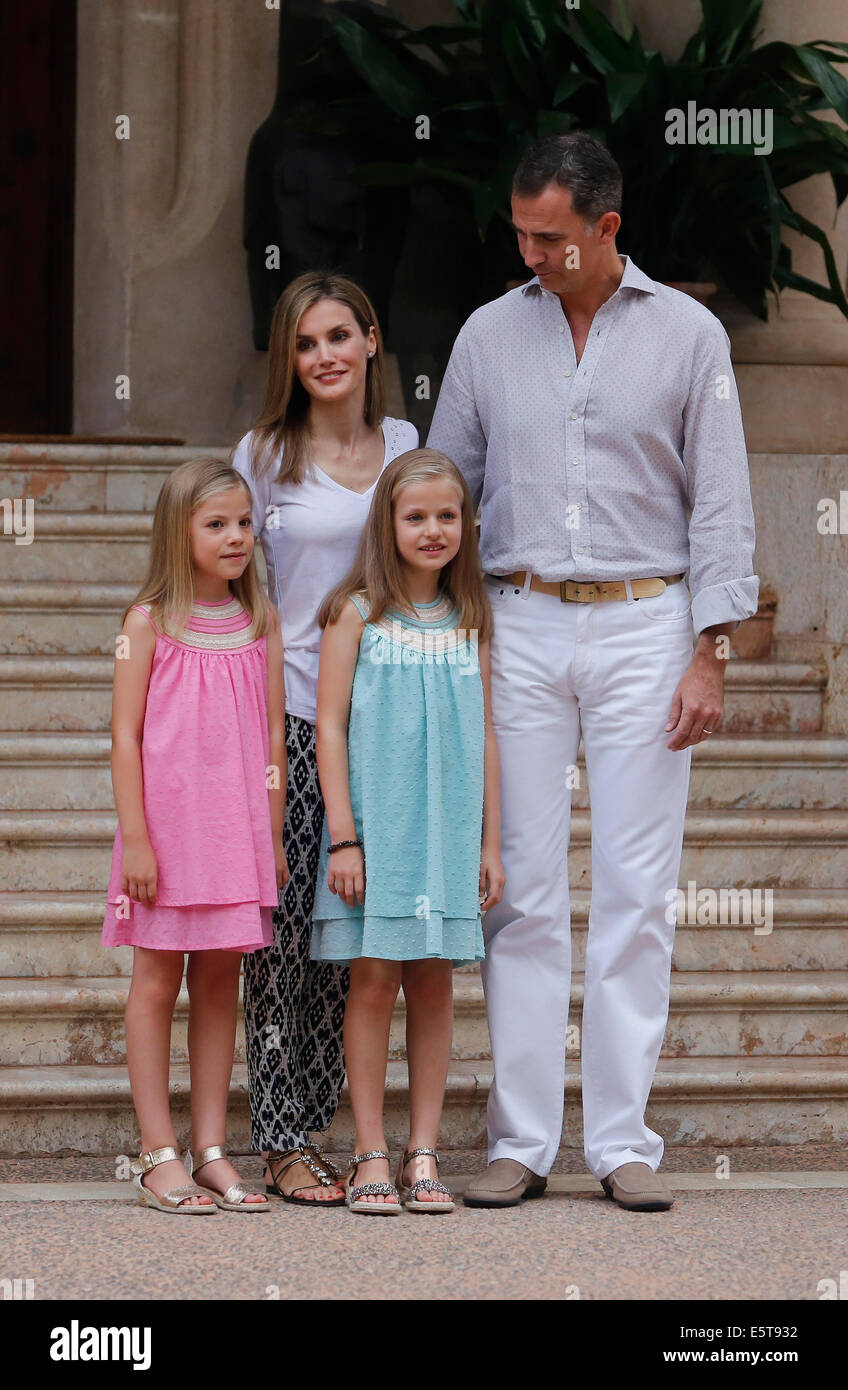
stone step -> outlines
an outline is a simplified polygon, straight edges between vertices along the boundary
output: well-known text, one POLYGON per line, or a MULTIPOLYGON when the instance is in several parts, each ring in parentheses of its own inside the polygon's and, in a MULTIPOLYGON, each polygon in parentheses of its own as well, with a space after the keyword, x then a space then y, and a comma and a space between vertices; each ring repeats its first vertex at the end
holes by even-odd
MULTIPOLYGON (((662 1051, 662 1056, 757 1056, 844 1055, 848 1069, 848 971, 808 972, 797 975, 787 973, 677 972, 672 976, 669 1020, 662 1051)), ((109 1064, 125 1061, 124 1009, 128 983, 114 976, 80 979, 0 979, 0 1066, 35 1066, 109 1064)), ((454 974, 454 1060, 479 1060, 491 1057, 483 990, 479 975, 454 974)), ((188 996, 184 985, 176 1005, 171 1045, 172 1061, 188 1061, 187 1038, 188 996)), ((579 1057, 583 991, 583 972, 573 973, 568 1054, 579 1057)), ((394 1014, 389 1055, 399 1061, 405 1056, 405 1009, 402 997, 394 1014)), ((243 1026, 240 1019, 236 1047, 237 1060, 244 1060, 243 1026)))
POLYGON ((141 582, 146 574, 153 515, 139 512, 121 513, 76 512, 62 513, 46 511, 33 518, 33 539, 31 544, 20 544, 8 535, 0 537, 3 572, 7 579, 17 582, 72 580, 104 583, 141 582))
POLYGON ((800 663, 769 661, 745 662, 733 659, 729 662, 725 682, 725 704, 720 729, 723 736, 790 733, 809 735, 821 730, 823 694, 827 681, 826 673, 822 669, 800 663))
POLYGON ((114 444, 103 445, 77 444, 0 443, 0 495, 13 498, 33 498, 35 507, 35 534, 38 535, 40 515, 46 512, 152 513, 161 486, 167 474, 181 462, 201 456, 228 460, 231 450, 215 446, 177 446, 114 444))
MULTIPOLYGON (((824 809, 848 806, 848 740, 821 736, 808 738, 754 737, 733 739, 716 737, 694 749, 689 807, 726 808, 824 809)), ((89 810, 110 809, 113 804, 110 764, 111 738, 103 733, 0 731, 0 809, 89 810)), ((573 790, 573 806, 584 809, 590 801, 582 756, 578 764, 579 784, 573 790)))
MULTIPOLYGON (((134 599, 139 584, 105 584, 102 576, 84 583, 75 576, 72 585, 48 579, 0 582, 0 610, 5 631, 0 635, 0 661, 4 653, 44 658, 53 655, 81 656, 113 652, 121 610, 134 599)), ((796 732, 809 735, 821 728, 824 675, 819 669, 797 663, 731 661, 728 666, 726 708, 721 727, 723 734, 796 732)), ((18 681, 28 680, 25 668, 18 666, 9 671, 18 681)), ((56 683, 64 681, 61 662, 54 665, 56 683)), ((0 721, 3 727, 16 727, 4 716, 0 721)), ((75 671, 72 666, 67 679, 73 684, 75 671)), ((46 672, 28 679, 44 680, 46 672)), ((111 682, 111 669, 103 678, 111 682)))
POLYGON ((0 728, 7 731, 105 732, 110 729, 114 662, 113 655, 0 655, 0 728))
MULTIPOLYGON (((78 1065, 123 1063, 126 1058, 124 1012, 129 982, 124 977, 113 976, 79 979, 0 979, 0 1066, 29 1066, 78 1065)), ((171 1057, 174 1062, 188 1061, 187 1040, 188 996, 184 981, 176 1005, 171 1044, 171 1057)), ((235 1055, 240 1062, 245 1060, 242 1021, 239 1017, 235 1055)))
MULTIPOLYGON (((797 811, 769 810, 695 811, 687 813, 680 881, 744 888, 837 888, 848 885, 848 812, 836 810, 797 811)), ((11 892, 36 892, 62 886, 66 889, 106 893, 116 819, 111 811, 0 811, 0 882, 11 892)), ((588 888, 591 880, 590 819, 586 810, 573 812, 569 872, 572 887, 588 888)))
POLYGON ((139 586, 132 584, 106 584, 99 582, 28 581, 20 583, 4 580, 0 585, 0 652, 10 654, 32 654, 39 657, 57 654, 113 654, 121 623, 121 613, 134 599, 139 586))
POLYGON ((784 736, 712 737, 693 749, 690 802, 700 807, 813 809, 848 807, 848 738, 784 736))
MULTIPOLYGON (((105 731, 110 727, 113 656, 16 654, 0 656, 0 730, 30 730, 105 731)), ((824 678, 820 671, 804 665, 730 661, 727 672, 725 713, 721 727, 721 734, 814 734, 821 726, 821 709, 824 678)), ((117 608, 112 633, 117 630, 117 608)), ((115 649, 111 639, 110 653, 115 649)))
MULTIPOLYGON (((683 1058, 660 1060, 647 1109, 647 1121, 670 1145, 717 1146, 748 1144, 755 1133, 760 1144, 841 1143, 848 1141, 848 1071, 843 1057, 683 1058)), ((79 1153, 118 1157, 138 1153, 138 1129, 125 1066, 0 1067, 0 1152, 4 1156, 79 1153)), ((454 1062, 449 1071, 440 1143, 445 1149, 480 1147, 485 1144, 485 1113, 492 1073, 486 1062, 454 1062)), ((386 1138, 397 1151, 408 1138, 408 1080, 405 1062, 391 1062, 387 1071, 386 1138)), ((235 1065, 228 1114, 228 1146, 235 1153, 251 1150, 244 1064, 235 1065)), ((579 1067, 573 1062, 567 1070, 563 1140, 572 1146, 582 1146, 579 1067)), ((189 1076, 186 1064, 171 1068, 171 1100, 178 1139, 186 1143, 189 1133, 189 1076)), ((346 1093, 326 1140, 328 1151, 353 1151, 352 1118, 346 1093)))
MULTIPOLYGON (((677 971, 827 971, 843 969, 848 961, 848 889, 806 894, 787 889, 772 889, 771 930, 755 934, 751 921, 740 920, 744 914, 732 911, 729 903, 722 913, 717 888, 698 905, 696 884, 691 891, 691 912, 678 918, 672 967, 677 971)), ((101 948, 100 937, 104 912, 104 895, 62 890, 42 893, 0 893, 0 977, 84 977, 131 974, 133 953, 130 947, 101 948)), ((590 893, 578 888, 572 892, 572 941, 574 969, 584 968, 590 893)), ((684 882, 681 892, 690 894, 684 882)))

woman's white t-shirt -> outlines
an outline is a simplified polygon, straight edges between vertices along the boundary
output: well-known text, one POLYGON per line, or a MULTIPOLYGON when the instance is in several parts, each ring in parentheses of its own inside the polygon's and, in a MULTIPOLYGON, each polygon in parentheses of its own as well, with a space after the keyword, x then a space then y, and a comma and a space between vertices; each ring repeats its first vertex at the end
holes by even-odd
MULTIPOLYGON (((279 610, 284 648, 286 711, 314 724, 316 717, 316 695, 321 635, 316 616, 323 599, 344 577, 352 565, 372 501, 377 479, 365 493, 358 493, 338 483, 317 466, 307 467, 301 484, 276 482, 281 456, 258 481, 252 473, 251 432, 240 440, 233 457, 233 466, 243 475, 253 494, 253 531, 261 543, 266 561, 269 596, 279 610)), ((385 416, 381 423, 386 448, 381 473, 392 459, 418 445, 418 430, 408 421, 385 416)))

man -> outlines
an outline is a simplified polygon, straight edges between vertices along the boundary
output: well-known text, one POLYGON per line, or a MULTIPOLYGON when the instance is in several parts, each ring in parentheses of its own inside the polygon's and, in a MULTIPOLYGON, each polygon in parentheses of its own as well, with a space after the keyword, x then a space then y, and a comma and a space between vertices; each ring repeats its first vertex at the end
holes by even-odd
POLYGON ((510 1206, 543 1191, 561 1139, 571 962, 568 869, 570 793, 582 733, 592 815, 592 896, 586 957, 581 1052, 585 1157, 610 1198, 633 1210, 667 1210, 674 1198, 658 1170, 664 1143, 643 1119, 667 1020, 674 926, 666 921, 668 890, 677 888, 692 746, 710 736, 721 718, 727 635, 756 610, 759 583, 751 568, 754 536, 744 436, 726 333, 717 319, 693 299, 651 280, 616 249, 621 193, 621 171, 604 146, 584 134, 549 137, 524 155, 514 177, 512 211, 519 249, 534 279, 472 313, 456 338, 427 442, 456 460, 482 509, 481 558, 495 615, 492 661, 492 710, 500 757, 504 898, 484 919, 487 954, 482 970, 495 1066, 488 1107, 489 1167, 465 1193, 470 1206, 510 1206))

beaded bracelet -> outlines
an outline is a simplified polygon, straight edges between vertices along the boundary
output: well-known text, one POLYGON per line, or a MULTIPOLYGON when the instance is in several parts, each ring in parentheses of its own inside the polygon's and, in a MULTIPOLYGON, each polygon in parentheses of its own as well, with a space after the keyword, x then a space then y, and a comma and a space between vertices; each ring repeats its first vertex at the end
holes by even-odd
POLYGON ((331 853, 344 847, 359 847, 364 849, 361 839, 350 839, 338 842, 329 846, 328 853, 331 853))

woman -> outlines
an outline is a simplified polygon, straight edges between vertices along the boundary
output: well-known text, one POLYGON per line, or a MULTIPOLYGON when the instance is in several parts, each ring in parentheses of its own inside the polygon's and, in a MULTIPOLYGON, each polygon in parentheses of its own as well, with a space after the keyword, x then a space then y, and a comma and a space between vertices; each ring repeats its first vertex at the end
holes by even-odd
POLYGON ((274 945, 244 957, 244 1009, 253 1144, 266 1157, 266 1189, 295 1204, 344 1205, 345 1193, 337 1171, 309 1139, 310 1131, 325 1131, 335 1115, 344 1074, 342 1032, 349 975, 347 967, 310 960, 312 912, 324 809, 318 780, 315 747, 316 694, 321 633, 316 619, 322 600, 351 568, 379 476, 391 459, 418 445, 418 432, 411 423, 386 416, 382 339, 373 308, 364 292, 349 278, 316 270, 297 277, 279 299, 272 322, 265 403, 253 430, 238 443, 232 462, 254 491, 254 529, 266 555, 269 595, 280 612, 284 649, 288 775, 284 841, 291 876, 274 915, 274 945))

